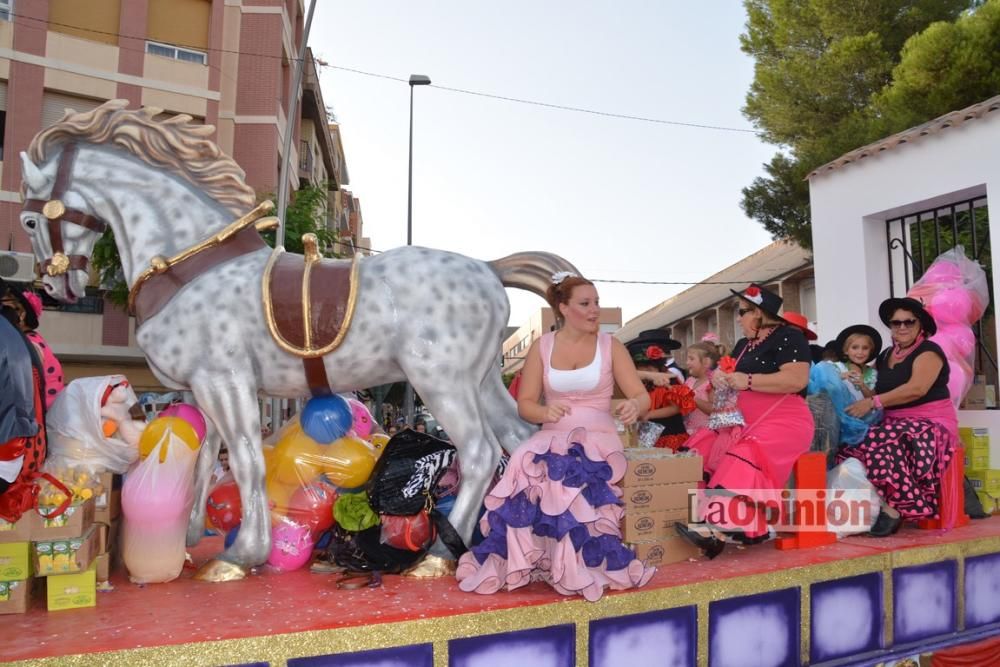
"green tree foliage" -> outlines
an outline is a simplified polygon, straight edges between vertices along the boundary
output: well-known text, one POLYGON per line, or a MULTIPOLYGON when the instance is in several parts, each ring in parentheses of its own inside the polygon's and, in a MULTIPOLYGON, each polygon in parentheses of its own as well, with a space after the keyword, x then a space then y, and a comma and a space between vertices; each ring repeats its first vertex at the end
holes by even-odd
MULTIPOLYGON (((962 24, 983 22, 980 15, 995 10, 999 0, 990 0, 974 11, 969 9, 981 3, 966 0, 745 0, 748 19, 740 47, 755 59, 755 73, 744 111, 766 140, 784 149, 765 168, 766 173, 743 190, 742 208, 777 238, 789 238, 808 248, 811 244, 807 186, 801 180, 813 169, 850 150, 907 127, 996 93, 980 94, 990 73, 998 70, 996 45, 990 46, 997 33, 989 27, 961 28, 962 24), (968 57, 976 47, 987 49, 978 53, 976 67, 956 56, 949 60, 949 77, 939 77, 940 64, 921 54, 929 49, 912 43, 941 31, 960 30, 951 40, 936 36, 934 43, 945 42, 968 57), (908 95, 889 92, 904 79, 954 89, 950 94, 938 93, 915 107, 916 112, 904 113, 899 105, 908 95), (953 45, 965 29, 979 34, 978 45, 964 49, 953 45), (967 77, 978 78, 984 85, 969 84, 967 77)), ((935 58, 948 54, 943 45, 935 47, 935 58)), ((909 84, 910 95, 919 95, 920 86, 909 84)))
MULTIPOLYGON (((322 255, 329 257, 336 256, 335 245, 339 239, 336 233, 326 227, 328 192, 328 184, 306 185, 295 192, 292 202, 286 208, 284 247, 288 252, 303 254, 302 236, 310 232, 316 234, 322 255)), ((108 229, 95 245, 92 257, 92 267, 98 271, 100 283, 107 291, 108 298, 118 306, 127 303, 128 289, 121 266, 121 261, 112 231, 108 229)), ((268 245, 274 246, 276 233, 272 231, 262 234, 268 245)), ((260 202, 266 199, 277 200, 274 196, 267 194, 259 197, 260 202)))

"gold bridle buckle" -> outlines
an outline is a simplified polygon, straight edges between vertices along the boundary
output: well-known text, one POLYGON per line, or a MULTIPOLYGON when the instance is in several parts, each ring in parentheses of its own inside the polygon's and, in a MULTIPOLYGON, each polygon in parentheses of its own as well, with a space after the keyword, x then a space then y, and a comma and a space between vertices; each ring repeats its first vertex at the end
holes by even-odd
POLYGON ((55 277, 66 273, 70 266, 70 260, 64 253, 58 252, 53 255, 48 266, 46 267, 46 271, 49 276, 55 277))
POLYGON ((57 220, 66 214, 66 208, 62 201, 57 199, 53 199, 45 203, 42 209, 42 213, 48 220, 57 220))

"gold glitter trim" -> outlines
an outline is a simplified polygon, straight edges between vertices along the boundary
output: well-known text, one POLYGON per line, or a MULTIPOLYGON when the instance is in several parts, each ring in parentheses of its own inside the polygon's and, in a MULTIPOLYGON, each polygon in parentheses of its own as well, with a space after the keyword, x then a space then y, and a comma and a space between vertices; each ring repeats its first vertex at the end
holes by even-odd
POLYGON ((576 665, 589 665, 589 623, 576 623, 575 631, 576 645, 576 665))
POLYGON ((882 647, 892 647, 894 639, 893 612, 894 607, 893 600, 893 589, 892 570, 888 568, 882 572, 883 588, 883 632, 882 647))
POLYGON ((811 585, 802 585, 800 589, 800 664, 805 665, 809 664, 810 650, 811 626, 811 585))
MULTIPOLYGON (((883 574, 883 602, 885 610, 884 646, 892 646, 892 568, 959 558, 969 553, 977 555, 1000 552, 1000 537, 884 553, 838 561, 832 578, 830 562, 742 577, 701 582, 684 586, 635 591, 606 596, 594 604, 575 598, 555 601, 550 603, 428 619, 218 641, 194 643, 11 662, 14 667, 62 666, 85 667, 112 664, 149 666, 233 664, 243 662, 268 661, 276 665, 284 664, 286 659, 430 643, 434 646, 434 667, 446 667, 448 661, 447 642, 454 639, 569 624, 576 626, 578 663, 585 664, 589 654, 589 621, 687 606, 697 607, 697 665, 708 667, 708 611, 712 601, 799 587, 804 605, 810 600, 809 586, 817 582, 835 580, 875 572, 883 574)), ((802 613, 802 632, 809 634, 807 614, 802 613)), ((800 650, 809 650, 804 642, 800 650)))

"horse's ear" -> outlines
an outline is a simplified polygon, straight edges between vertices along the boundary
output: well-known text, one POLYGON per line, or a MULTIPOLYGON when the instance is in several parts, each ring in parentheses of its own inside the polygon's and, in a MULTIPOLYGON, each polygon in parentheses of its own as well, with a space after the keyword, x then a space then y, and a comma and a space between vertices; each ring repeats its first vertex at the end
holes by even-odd
POLYGON ((22 163, 22 175, 25 182, 31 190, 40 191, 44 189, 47 183, 46 178, 38 167, 31 161, 26 152, 21 151, 20 155, 22 163))

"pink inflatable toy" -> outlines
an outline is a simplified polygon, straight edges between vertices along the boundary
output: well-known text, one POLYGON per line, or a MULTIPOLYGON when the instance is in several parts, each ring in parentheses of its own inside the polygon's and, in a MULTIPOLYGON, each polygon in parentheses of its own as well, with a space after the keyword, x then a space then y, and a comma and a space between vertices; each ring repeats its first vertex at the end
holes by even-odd
POLYGON ((204 417, 198 408, 186 403, 180 403, 169 406, 160 412, 158 416, 173 416, 181 418, 190 424, 194 429, 200 441, 203 442, 205 438, 207 429, 204 417))
POLYGON ((365 405, 356 399, 349 399, 349 403, 352 411, 353 419, 353 429, 356 435, 363 439, 367 439, 372 433, 374 426, 374 420, 371 414, 365 405))
POLYGON ((314 544, 309 527, 283 521, 279 521, 272 529, 272 547, 268 559, 268 563, 280 571, 291 571, 299 569, 307 563, 311 556, 314 544))
POLYGON ((961 287, 955 287, 939 291, 932 296, 928 307, 935 320, 939 325, 948 324, 960 324, 968 326, 975 321, 973 314, 976 309, 972 296, 969 291, 961 287))

